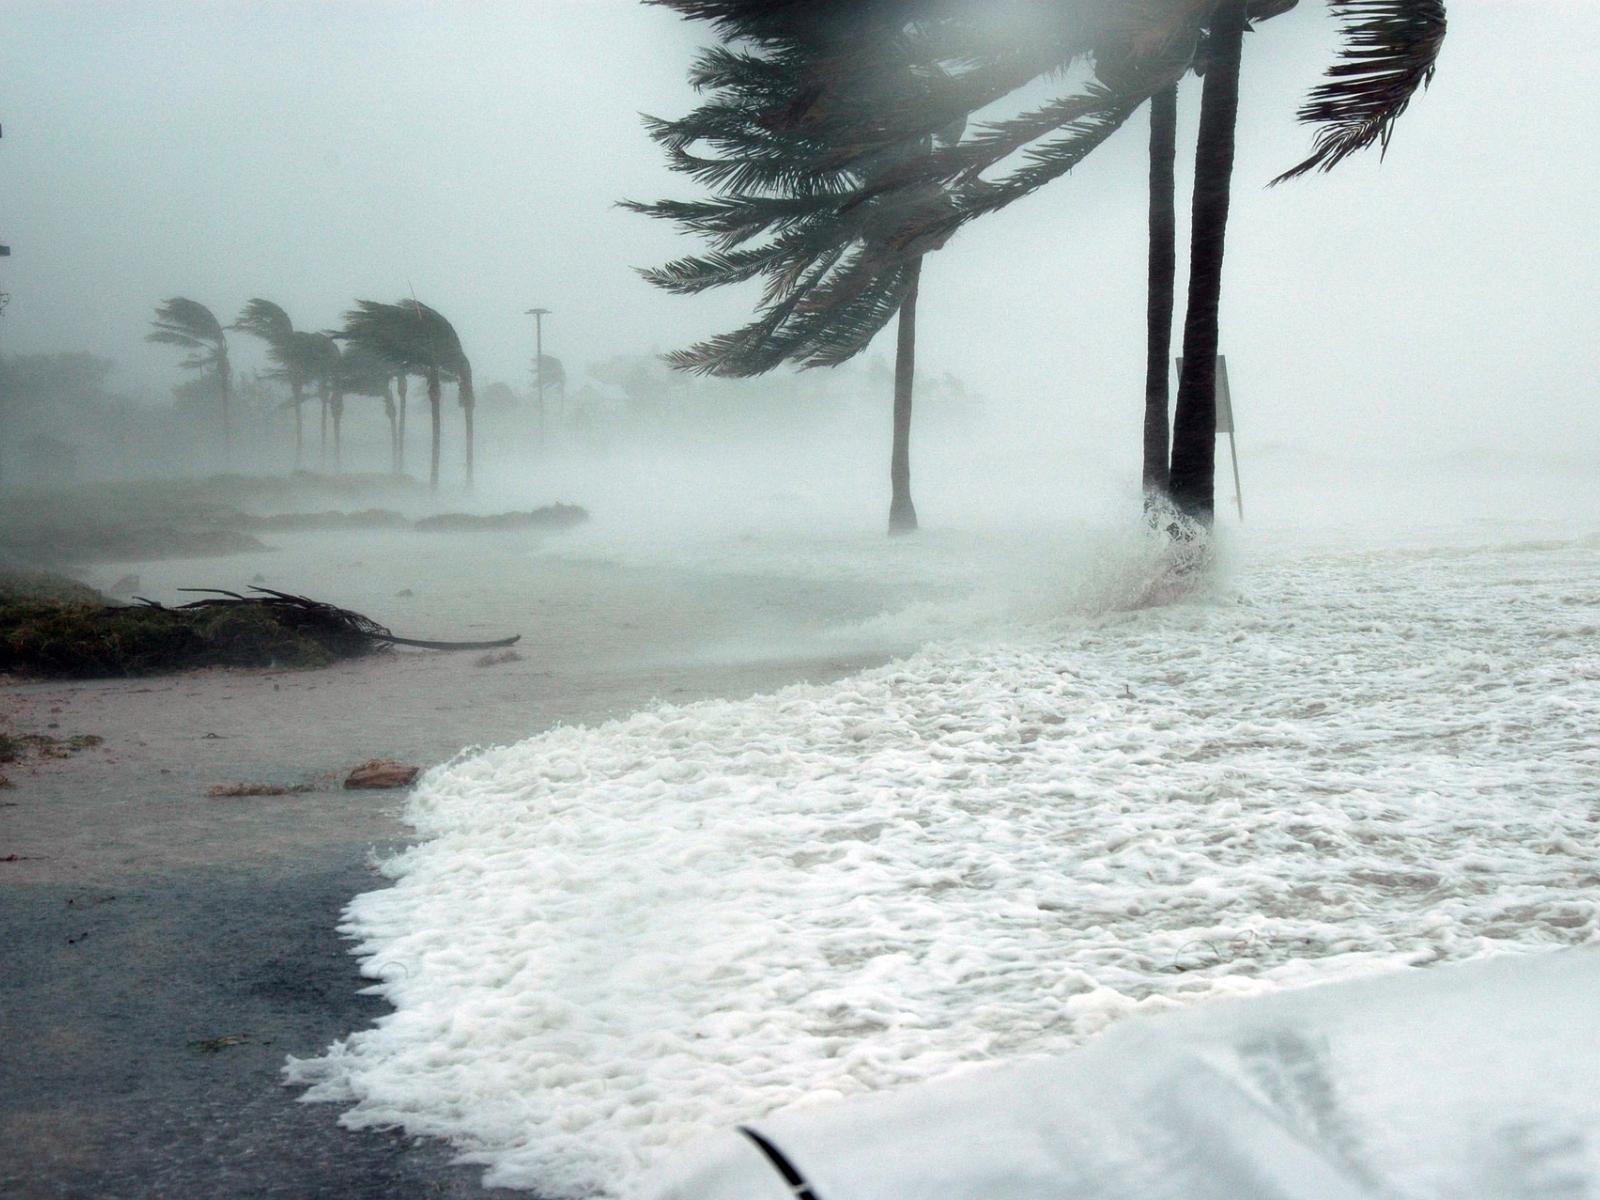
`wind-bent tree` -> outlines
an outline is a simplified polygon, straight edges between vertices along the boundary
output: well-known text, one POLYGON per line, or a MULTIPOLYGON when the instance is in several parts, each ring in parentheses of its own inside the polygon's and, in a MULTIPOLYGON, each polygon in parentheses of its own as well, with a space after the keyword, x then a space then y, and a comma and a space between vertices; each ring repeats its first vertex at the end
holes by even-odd
POLYGON ((337 387, 339 396, 367 396, 381 399, 389 430, 391 469, 399 472, 399 452, 397 412, 390 385, 397 372, 393 364, 364 344, 351 343, 346 346, 338 365, 337 387))
MULTIPOLYGON (((909 261, 931 237, 947 236, 965 222, 996 211, 1070 171, 1154 96, 1174 84, 1199 56, 1208 77, 1203 97, 1182 372, 1168 479, 1178 509, 1204 526, 1213 517, 1216 327, 1231 180, 1239 57, 1249 23, 1293 8, 1295 0, 1022 0, 1007 6, 1008 22, 988 21, 987 7, 940 0, 855 0, 851 3, 771 3, 766 0, 654 0, 716 24, 726 38, 759 37, 781 26, 827 42, 831 50, 810 60, 806 92, 789 116, 812 135, 811 169, 831 170, 829 204, 840 215, 925 191, 930 184, 950 185, 950 208, 904 223, 888 241, 890 251, 909 261), (952 120, 972 114, 1109 47, 1123 50, 1125 71, 1102 73, 1078 94, 1064 95, 1009 119, 980 125, 959 143, 923 157, 902 153, 905 169, 872 179, 849 169, 929 137, 952 120), (862 81, 883 69, 885 39, 919 20, 930 33, 922 59, 928 89, 910 104, 887 104, 862 81)), ((1444 0, 1326 0, 1341 23, 1342 55, 1299 115, 1319 128, 1313 154, 1279 179, 1331 168, 1366 146, 1386 145, 1395 121, 1432 75, 1445 30, 1444 0)), ((1159 280, 1155 280, 1150 323, 1159 322, 1159 280)), ((904 276, 898 298, 910 291, 904 276)))
POLYGON ((232 375, 227 342, 223 328, 209 308, 188 298, 172 297, 157 306, 152 332, 146 335, 146 341, 177 346, 188 352, 180 365, 187 369, 211 373, 218 401, 225 462, 231 459, 231 408, 232 375))
POLYGON ((334 338, 324 332, 298 331, 294 335, 295 351, 307 368, 307 379, 315 385, 320 408, 319 470, 327 470, 329 431, 331 423, 333 429, 335 470, 340 468, 340 447, 339 439, 343 408, 343 399, 337 388, 341 350, 334 338))
MULTIPOLYGON (((691 293, 760 277, 766 285, 756 320, 745 327, 668 357, 680 369, 732 377, 761 374, 789 360, 806 366, 835 365, 861 352, 891 316, 899 315, 893 403, 889 532, 902 535, 918 528, 911 492, 909 443, 914 386, 917 297, 924 255, 943 244, 944 238, 925 239, 915 253, 900 254, 894 242, 907 220, 941 209, 943 188, 931 182, 841 211, 833 197, 852 188, 869 194, 904 171, 906 162, 959 139, 964 122, 842 165, 831 164, 808 119, 817 80, 841 50, 832 29, 773 6, 726 33, 738 44, 705 49, 691 70, 691 82, 709 96, 700 107, 679 121, 648 121, 653 137, 664 147, 673 167, 714 188, 714 199, 697 203, 628 204, 633 210, 674 222, 708 239, 712 250, 644 273, 650 282, 677 293, 691 293)), ((921 25, 880 31, 879 71, 852 76, 859 104, 916 105, 925 95, 921 25)), ((698 0, 659 0, 691 16, 704 14, 698 0)))
POLYGON ((307 383, 315 380, 326 354, 319 335, 295 330, 286 310, 268 300, 257 298, 250 300, 230 328, 262 339, 267 344, 269 360, 274 364, 269 376, 287 382, 291 393, 290 402, 294 412, 295 446, 295 470, 301 470, 303 463, 303 408, 307 383))
POLYGON ((466 467, 468 487, 473 481, 473 412, 475 405, 471 368, 453 326, 435 310, 410 298, 391 304, 362 300, 345 315, 345 326, 339 336, 348 344, 361 345, 392 365, 394 370, 420 375, 426 382, 432 429, 430 464, 430 489, 437 491, 441 445, 442 387, 445 381, 457 382, 459 400, 466 419, 466 467))

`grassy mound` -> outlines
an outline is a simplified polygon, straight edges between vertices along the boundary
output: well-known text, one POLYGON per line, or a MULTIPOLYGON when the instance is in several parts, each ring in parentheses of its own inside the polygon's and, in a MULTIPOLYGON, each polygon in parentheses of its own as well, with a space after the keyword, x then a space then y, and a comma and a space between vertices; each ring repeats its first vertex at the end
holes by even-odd
POLYGON ((239 514, 231 519, 232 524, 244 529, 282 531, 326 531, 409 528, 412 524, 404 515, 394 510, 373 508, 354 512, 332 511, 309 513, 280 513, 264 515, 239 514))
POLYGON ((413 523, 418 531, 444 532, 504 530, 536 528, 557 529, 570 527, 588 519, 588 511, 577 505, 556 504, 528 511, 518 511, 489 515, 450 513, 422 518, 413 523))
POLYGON ((194 608, 115 606, 0 596, 0 669, 70 677, 129 676, 216 666, 255 667, 320 667, 337 659, 373 653, 384 644, 337 623, 311 619, 287 606, 247 604, 194 608))

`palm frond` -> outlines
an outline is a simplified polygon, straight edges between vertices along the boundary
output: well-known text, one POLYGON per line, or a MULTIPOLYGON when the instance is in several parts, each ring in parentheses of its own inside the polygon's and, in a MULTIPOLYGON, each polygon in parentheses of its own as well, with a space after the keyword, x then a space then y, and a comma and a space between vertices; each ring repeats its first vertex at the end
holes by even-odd
POLYGON ((1274 185, 1316 171, 1328 172, 1350 156, 1377 143, 1385 153, 1395 124, 1417 92, 1430 84, 1448 27, 1444 0, 1328 0, 1332 9, 1341 19, 1341 60, 1327 71, 1328 81, 1316 88, 1298 114, 1301 121, 1319 126, 1311 155, 1272 181, 1274 185))
POLYGON ((289 338, 294 332, 294 326, 286 311, 274 302, 260 298, 250 300, 230 328, 260 338, 270 346, 279 344, 289 338))
POLYGON ((180 364, 187 369, 213 368, 225 371, 227 360, 227 346, 224 331, 211 310, 202 304, 183 297, 172 297, 158 304, 151 331, 145 339, 153 343, 173 345, 191 352, 180 364))

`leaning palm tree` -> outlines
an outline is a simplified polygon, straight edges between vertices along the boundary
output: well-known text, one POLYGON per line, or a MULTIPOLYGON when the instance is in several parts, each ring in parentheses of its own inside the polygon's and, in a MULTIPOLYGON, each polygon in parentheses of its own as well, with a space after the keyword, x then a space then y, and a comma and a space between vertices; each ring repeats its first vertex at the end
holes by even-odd
POLYGON ((230 406, 232 383, 228 346, 223 328, 209 308, 188 298, 172 297, 157 306, 152 332, 147 335, 146 341, 177 346, 188 352, 180 364, 186 369, 212 372, 218 398, 224 457, 225 462, 231 459, 231 423, 230 406))
MULTIPOLYGON (((952 5, 943 0, 855 0, 851 3, 773 3, 769 0, 652 0, 716 25, 725 38, 779 46, 803 37, 828 44, 829 52, 811 60, 806 89, 795 98, 810 135, 808 170, 825 178, 829 207, 840 216, 915 196, 931 183, 951 184, 952 205, 903 223, 889 240, 888 251, 905 260, 920 256, 929 239, 947 236, 963 223, 997 211, 1069 172, 1156 95, 1172 85, 1199 57, 1206 74, 1196 166, 1189 292, 1184 328, 1184 357, 1167 477, 1178 509, 1207 526, 1213 511, 1217 322, 1232 166, 1242 40, 1251 23, 1294 7, 1294 0, 1022 0, 1008 7, 1009 22, 993 22, 982 5, 952 5), (901 159, 915 165, 884 178, 849 177, 851 169, 914 145, 958 117, 968 117, 1120 41, 1133 67, 1121 80, 1106 77, 1008 119, 981 124, 955 146, 901 159), (867 82, 891 59, 888 42, 920 19, 932 33, 920 63, 929 88, 909 104, 884 105, 867 82)), ((1344 50, 1300 116, 1320 128, 1313 153, 1280 179, 1331 168, 1366 146, 1386 145, 1396 120, 1431 77, 1445 31, 1444 0, 1326 0, 1340 21, 1344 50)), ((777 245, 729 253, 731 267, 782 254, 777 245)), ((1152 323, 1159 322, 1159 279, 1153 279, 1152 323)), ((904 298, 912 281, 903 274, 896 298, 904 298)), ((894 310, 883 306, 876 315, 885 323, 894 310)))
MULTIPOLYGON (((941 209, 942 188, 929 183, 882 201, 870 199, 845 214, 835 210, 833 195, 855 187, 870 195, 940 145, 959 140, 964 123, 844 166, 830 166, 819 151, 809 112, 815 79, 836 51, 826 32, 779 14, 740 35, 751 45, 737 53, 723 46, 704 50, 691 71, 691 82, 709 97, 695 111, 677 121, 650 120, 651 135, 665 148, 673 167, 715 188, 714 199, 698 203, 627 204, 633 210, 671 221, 710 240, 711 253, 675 261, 644 274, 650 282, 674 292, 691 293, 761 277, 766 285, 757 319, 745 327, 668 357, 680 369, 732 377, 757 375, 790 360, 808 366, 835 365, 861 352, 890 316, 899 316, 892 416, 889 533, 902 535, 918 528, 911 492, 909 443, 914 385, 917 301, 924 256, 944 241, 932 238, 902 257, 893 244, 907 218, 941 209)), ((926 95, 922 28, 912 25, 883 43, 889 66, 857 81, 877 104, 907 105, 926 95)))
POLYGON ((337 388, 341 401, 348 396, 367 396, 381 399, 389 428, 391 468, 398 471, 398 431, 396 407, 390 389, 396 371, 389 361, 364 344, 351 342, 345 348, 338 364, 337 388))
POLYGON ((295 470, 301 469, 303 461, 303 408, 306 384, 314 378, 323 351, 314 336, 296 332, 286 311, 274 302, 260 298, 250 300, 230 328, 261 338, 267 345, 269 358, 275 366, 269 376, 286 381, 290 389, 290 401, 294 414, 295 444, 295 470))
POLYGON ((340 455, 339 432, 343 408, 342 398, 337 389, 338 372, 341 350, 334 338, 324 332, 296 331, 292 337, 294 355, 304 373, 305 380, 315 386, 319 407, 319 470, 326 470, 328 465, 330 424, 334 435, 334 461, 337 470, 340 455))
POLYGON ((467 476, 470 487, 473 466, 472 417, 475 399, 469 364, 453 327, 440 313, 412 298, 392 304, 363 300, 345 314, 345 325, 339 336, 348 345, 361 345, 394 366, 396 370, 422 376, 426 383, 431 419, 430 489, 437 491, 441 442, 442 386, 445 381, 456 381, 467 424, 467 476))

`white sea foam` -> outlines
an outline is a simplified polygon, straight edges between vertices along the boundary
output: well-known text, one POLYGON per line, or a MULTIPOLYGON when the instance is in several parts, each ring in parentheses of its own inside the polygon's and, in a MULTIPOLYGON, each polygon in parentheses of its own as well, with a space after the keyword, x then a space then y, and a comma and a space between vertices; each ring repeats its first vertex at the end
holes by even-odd
POLYGON ((347 917, 367 974, 397 1011, 288 1072, 313 1098, 345 1102, 351 1126, 392 1125, 452 1139, 494 1184, 535 1188, 550 1197, 629 1193, 651 1164, 695 1135, 783 1108, 918 1082, 967 1065, 1066 1049, 1131 1014, 1394 968, 1579 943, 1600 935, 1600 548, 1580 541, 1432 553, 1284 554, 1240 566, 1230 587, 1162 607, 1123 607, 1146 593, 1143 567, 1100 572, 1071 615, 1001 636, 944 643, 838 684, 646 712, 599 728, 563 728, 429 772, 408 809, 422 842, 386 864, 395 886, 357 897, 347 917))

